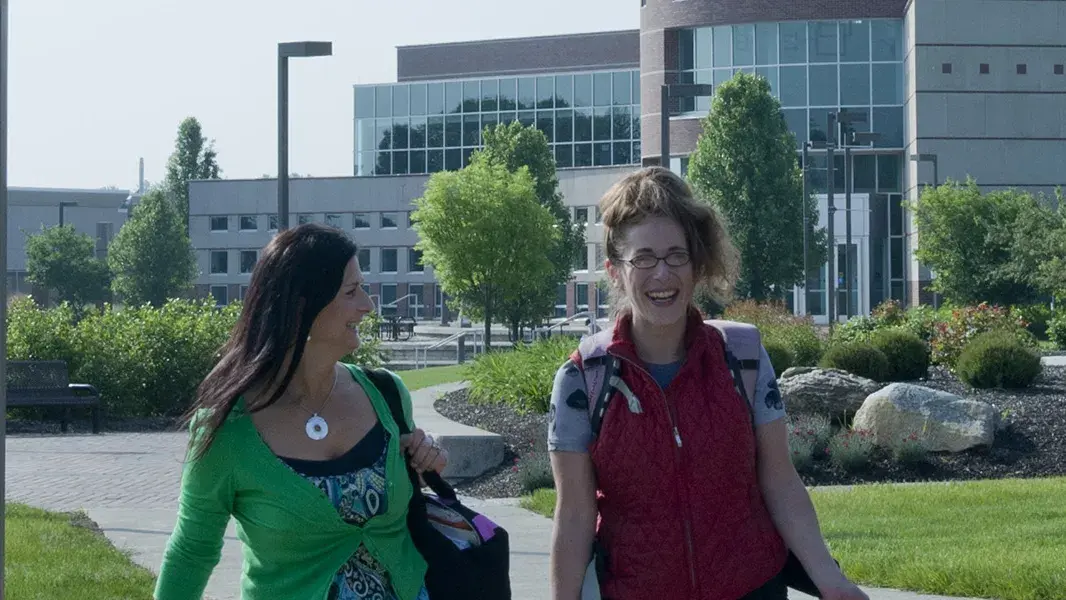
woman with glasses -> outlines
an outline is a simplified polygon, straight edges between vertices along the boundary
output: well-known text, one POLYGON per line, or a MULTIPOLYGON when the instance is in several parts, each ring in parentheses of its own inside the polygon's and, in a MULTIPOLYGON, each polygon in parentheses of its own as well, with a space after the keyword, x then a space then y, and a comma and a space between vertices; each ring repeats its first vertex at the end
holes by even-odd
POLYGON ((762 347, 752 404, 740 393, 727 360, 721 331, 706 323, 692 299, 698 285, 719 303, 725 302, 737 276, 738 255, 717 212, 695 198, 685 182, 668 170, 652 166, 624 178, 601 198, 608 274, 612 289, 615 325, 582 344, 599 349, 599 354, 576 352, 557 372, 551 397, 548 440, 557 493, 550 567, 553 600, 587 599, 589 586, 608 600, 664 599, 717 600, 788 598, 784 572, 791 551, 824 599, 866 600, 865 594, 845 577, 826 549, 811 501, 789 458, 784 409, 770 361, 762 347), (612 395, 603 412, 597 411, 585 375, 605 355, 621 368, 616 377, 603 382, 612 395))

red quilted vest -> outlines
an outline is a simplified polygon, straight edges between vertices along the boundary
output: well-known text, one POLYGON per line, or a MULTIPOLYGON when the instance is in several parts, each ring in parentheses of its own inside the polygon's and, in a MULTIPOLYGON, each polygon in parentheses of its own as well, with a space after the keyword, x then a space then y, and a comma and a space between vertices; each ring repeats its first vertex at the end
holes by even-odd
MULTIPOLYGON (((621 359, 623 381, 640 401, 641 413, 632 412, 625 397, 616 392, 606 411, 599 436, 589 450, 597 475, 599 519, 596 537, 606 556, 606 571, 599 584, 604 600, 668 599, 673 600, 735 600, 759 588, 783 568, 788 552, 769 515, 758 485, 755 463, 755 441, 748 405, 735 389, 719 332, 704 323, 695 309, 689 314, 686 361, 664 392, 638 359, 631 337, 631 317, 620 316, 605 350, 621 359)), ((576 352, 571 358, 580 366, 581 356, 576 352)))

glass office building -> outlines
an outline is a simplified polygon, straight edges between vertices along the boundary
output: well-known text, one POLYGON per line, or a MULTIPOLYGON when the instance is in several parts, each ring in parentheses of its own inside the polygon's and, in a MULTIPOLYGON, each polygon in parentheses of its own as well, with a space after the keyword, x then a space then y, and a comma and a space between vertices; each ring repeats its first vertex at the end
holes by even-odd
POLYGON ((640 110, 639 73, 638 69, 565 74, 355 86, 355 176, 407 175, 459 169, 467 165, 472 152, 481 145, 484 128, 515 121, 535 126, 547 136, 559 168, 640 164, 640 110))

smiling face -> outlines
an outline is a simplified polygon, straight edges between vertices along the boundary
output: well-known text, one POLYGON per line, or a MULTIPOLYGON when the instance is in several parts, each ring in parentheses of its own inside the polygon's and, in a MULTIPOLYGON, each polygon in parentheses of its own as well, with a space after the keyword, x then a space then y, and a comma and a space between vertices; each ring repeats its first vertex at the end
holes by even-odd
POLYGON ((353 257, 346 266, 342 283, 335 297, 318 315, 312 325, 309 343, 319 348, 331 349, 339 358, 354 350, 360 345, 359 324, 366 315, 374 310, 374 303, 362 286, 364 279, 357 260, 353 257))
POLYGON ((616 262, 608 261, 608 274, 624 294, 635 318, 657 327, 671 326, 686 318, 693 295, 695 278, 684 230, 678 223, 668 217, 649 217, 626 229, 619 247, 619 256, 616 262))

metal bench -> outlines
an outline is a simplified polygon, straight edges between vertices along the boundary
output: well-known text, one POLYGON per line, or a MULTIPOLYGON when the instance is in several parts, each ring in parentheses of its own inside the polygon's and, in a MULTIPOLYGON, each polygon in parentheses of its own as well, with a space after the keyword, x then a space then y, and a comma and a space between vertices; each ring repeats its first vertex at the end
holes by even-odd
POLYGON ((100 433, 101 409, 99 392, 91 385, 70 383, 67 365, 64 361, 7 361, 6 371, 7 403, 8 408, 53 407, 62 407, 61 430, 66 434, 70 417, 70 409, 76 407, 89 407, 91 410, 93 434, 100 433))

